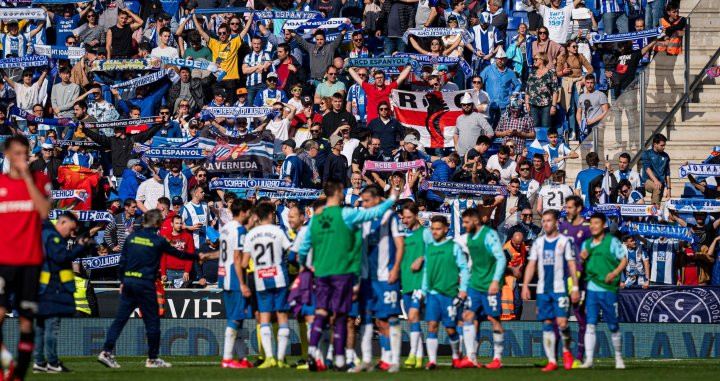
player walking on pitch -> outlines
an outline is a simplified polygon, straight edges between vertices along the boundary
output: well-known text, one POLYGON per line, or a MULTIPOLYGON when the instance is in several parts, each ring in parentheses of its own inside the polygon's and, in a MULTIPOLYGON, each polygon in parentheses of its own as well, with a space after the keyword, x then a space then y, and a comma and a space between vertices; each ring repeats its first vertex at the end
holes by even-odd
POLYGON ((261 326, 260 333, 266 360, 257 368, 269 368, 273 367, 290 368, 285 362, 285 358, 290 332, 288 322, 288 314, 289 306, 287 300, 289 288, 289 276, 285 252, 293 245, 279 226, 273 224, 275 210, 272 204, 264 202, 255 207, 255 213, 258 219, 258 225, 253 228, 246 234, 243 244, 243 268, 247 267, 251 258, 254 264, 254 274, 257 293, 259 317, 261 326), (271 316, 275 312, 279 328, 277 334, 277 360, 273 355, 271 316))
POLYGON ((581 256, 584 261, 588 280, 586 305, 587 311, 587 329, 585 335, 585 359, 581 368, 592 368, 596 337, 596 329, 599 313, 602 309, 603 320, 608 324, 615 356, 616 369, 625 369, 621 353, 622 341, 618 323, 618 298, 620 275, 624 270, 627 264, 627 250, 617 238, 605 233, 606 215, 599 213, 594 213, 590 218, 590 230, 593 237, 584 242, 581 256))
POLYGON ((403 304, 407 314, 407 318, 410 328, 410 353, 404 364, 406 368, 421 368, 423 363, 423 353, 424 349, 420 321, 420 313, 422 305, 422 282, 425 251, 425 235, 430 232, 421 225, 417 217, 419 212, 418 207, 412 200, 404 204, 401 211, 401 220, 406 227, 405 238, 405 249, 401 264, 401 282, 403 297, 403 304))
POLYGON ((536 298, 537 302, 538 320, 543 321, 543 346, 549 362, 541 371, 552 371, 557 369, 556 350, 556 340, 552 324, 554 318, 561 332, 563 351, 563 361, 565 369, 570 370, 574 359, 569 349, 570 345, 570 329, 567 322, 571 299, 574 304, 579 300, 579 289, 577 281, 575 258, 571 239, 558 232, 558 212, 554 210, 546 210, 542 216, 542 225, 545 235, 536 239, 531 248, 526 269, 522 291, 522 298, 526 301, 530 300, 531 294, 528 285, 532 279, 537 266, 538 275, 537 292, 536 298), (567 295, 566 268, 570 273, 573 285, 570 300, 567 295))
POLYGON ((493 333, 493 360, 484 367, 491 369, 499 369, 502 365, 501 361, 503 348, 504 332, 500 321, 501 309, 498 296, 506 265, 506 259, 497 232, 487 226, 480 225, 480 213, 476 208, 465 209, 462 215, 462 222, 466 233, 460 236, 457 241, 469 257, 470 265, 470 277, 463 315, 463 336, 466 352, 466 356, 460 364, 461 368, 483 367, 477 362, 476 353, 476 329, 474 323, 476 316, 487 316, 492 325, 493 333))
POLYGON ((439 322, 442 321, 448 335, 452 352, 452 368, 458 368, 461 361, 459 357, 460 349, 459 336, 457 332, 457 308, 467 296, 467 287, 469 276, 466 257, 459 244, 447 236, 449 225, 447 219, 443 216, 432 216, 431 221, 432 240, 426 240, 425 263, 423 278, 423 293, 426 297, 426 316, 428 334, 427 343, 429 361, 425 368, 431 370, 436 368, 437 358, 439 322))

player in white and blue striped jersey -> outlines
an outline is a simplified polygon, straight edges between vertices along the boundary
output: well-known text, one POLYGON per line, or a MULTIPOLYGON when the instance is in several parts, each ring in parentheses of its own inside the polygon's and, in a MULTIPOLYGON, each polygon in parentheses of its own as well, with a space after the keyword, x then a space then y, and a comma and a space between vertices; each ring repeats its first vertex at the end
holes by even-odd
POLYGON ((247 368, 252 366, 245 357, 247 353, 242 336, 237 334, 242 327, 242 321, 253 317, 249 303, 250 290, 244 282, 245 272, 241 266, 242 254, 242 243, 247 230, 245 226, 248 222, 252 206, 248 200, 233 200, 230 209, 233 219, 220 228, 220 242, 218 256, 218 285, 223 288, 224 305, 226 310, 227 326, 225 332, 222 368, 247 368), (237 345, 240 350, 239 361, 233 359, 233 355, 237 345))
POLYGON ((556 338, 553 329, 553 319, 557 324, 563 340, 563 361, 565 368, 569 370, 572 366, 574 359, 569 349, 570 343, 570 330, 568 324, 568 318, 570 302, 577 303, 580 297, 576 269, 575 256, 572 239, 558 232, 558 212, 554 210, 546 210, 542 216, 542 225, 545 235, 536 239, 530 250, 522 291, 522 298, 526 301, 530 300, 531 296, 528 284, 533 278, 537 266, 538 278, 536 292, 538 319, 543 322, 543 346, 549 363, 541 370, 545 372, 557 369, 556 350, 556 338), (572 296, 568 299, 567 280, 568 274, 572 279, 572 296))
MULTIPOLYGON (((399 280, 400 268, 404 250, 404 235, 398 215, 394 211, 388 210, 379 218, 362 223, 363 249, 361 279, 360 308, 365 310, 360 312, 366 317, 373 316, 378 327, 382 352, 381 364, 392 372, 399 371, 402 332, 398 316, 403 313, 400 305, 401 293, 401 284, 399 280)), ((358 371, 371 366, 372 352, 371 354, 372 322, 365 318, 361 343, 363 362, 357 365, 358 371)), ((361 196, 363 208, 369 208, 381 203, 384 192, 381 188, 375 185, 370 185, 363 189, 361 196)))
POLYGON ((292 245, 285 232, 278 226, 274 224, 275 210, 274 205, 263 202, 256 206, 254 212, 258 220, 258 225, 252 228, 245 236, 243 243, 243 268, 248 267, 251 258, 254 266, 253 276, 254 276, 260 324, 260 336, 265 354, 265 361, 257 367, 261 369, 274 367, 290 368, 285 362, 285 358, 290 332, 288 322, 288 312, 290 308, 287 301, 289 289, 289 276, 286 252, 292 245), (279 328, 277 334, 277 359, 273 354, 271 318, 275 313, 279 328))

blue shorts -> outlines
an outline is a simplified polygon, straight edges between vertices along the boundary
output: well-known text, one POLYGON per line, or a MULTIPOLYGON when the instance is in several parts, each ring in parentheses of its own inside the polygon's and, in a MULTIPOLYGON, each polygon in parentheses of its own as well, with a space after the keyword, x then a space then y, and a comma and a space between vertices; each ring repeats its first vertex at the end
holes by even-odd
POLYGON ((439 294, 427 294, 426 301, 425 321, 442 321, 442 324, 447 328, 456 327, 457 323, 457 308, 452 303, 454 298, 439 294))
POLYGON ((551 293, 547 294, 537 294, 537 314, 538 320, 547 320, 557 318, 567 318, 569 315, 570 297, 564 293, 551 293))
POLYGON ((602 311, 602 316, 611 331, 617 331, 618 325, 618 294, 614 292, 610 292, 594 291, 588 290, 586 300, 587 324, 597 324, 600 311, 602 311))
POLYGON ((229 291, 223 291, 223 295, 226 312, 226 316, 227 320, 235 320, 239 321, 252 318, 253 317, 249 300, 242 295, 241 291, 237 290, 233 290, 229 291))
POLYGON ((408 293, 403 294, 403 305, 406 311, 413 309, 420 310, 422 305, 421 293, 419 289, 414 292, 408 293))
POLYGON ((367 306, 367 310, 371 311, 375 318, 386 319, 391 316, 397 316, 402 314, 402 310, 400 304, 400 294, 401 296, 400 282, 397 282, 390 284, 386 281, 371 280, 371 296, 368 300, 367 306))
POLYGON ((498 300, 498 294, 490 296, 487 292, 482 292, 469 287, 467 291, 467 297, 464 305, 465 309, 476 313, 476 316, 488 316, 496 318, 501 316, 501 311, 500 304, 498 300))
POLYGON ((287 303, 288 287, 282 287, 280 288, 273 288, 257 292, 258 312, 266 312, 289 311, 289 304, 287 303))

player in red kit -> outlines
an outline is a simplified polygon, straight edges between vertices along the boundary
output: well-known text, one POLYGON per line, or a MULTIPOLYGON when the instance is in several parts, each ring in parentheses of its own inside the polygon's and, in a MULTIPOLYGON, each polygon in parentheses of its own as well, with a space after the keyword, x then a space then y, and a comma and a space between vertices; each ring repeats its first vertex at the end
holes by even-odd
POLYGON ((47 217, 51 206, 49 199, 52 187, 47 175, 41 172, 31 172, 28 165, 29 151, 29 141, 23 136, 13 136, 5 141, 5 160, 9 161, 9 174, 0 174, 0 230, 5 238, 0 239, 0 344, 2 340, 2 324, 8 311, 14 309, 19 311, 20 338, 18 344, 18 357, 17 366, 11 368, 7 380, 23 380, 32 356, 34 339, 32 318, 37 311, 37 295, 40 270, 44 257, 41 239, 41 221, 47 217), (14 304, 10 305, 10 296, 14 294, 14 304))

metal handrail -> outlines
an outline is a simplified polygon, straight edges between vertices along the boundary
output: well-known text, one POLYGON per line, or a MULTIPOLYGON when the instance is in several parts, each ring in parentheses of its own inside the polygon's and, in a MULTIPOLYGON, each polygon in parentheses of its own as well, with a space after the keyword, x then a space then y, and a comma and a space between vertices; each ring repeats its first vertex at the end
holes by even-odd
POLYGON ((645 149, 651 144, 653 137, 668 125, 678 111, 682 108, 684 104, 690 100, 690 96, 697 88, 705 77, 705 73, 717 60, 720 56, 720 47, 716 51, 686 90, 680 99, 676 103, 670 111, 660 123, 647 140, 643 144, 630 162, 630 167, 634 167, 636 165, 645 149))

